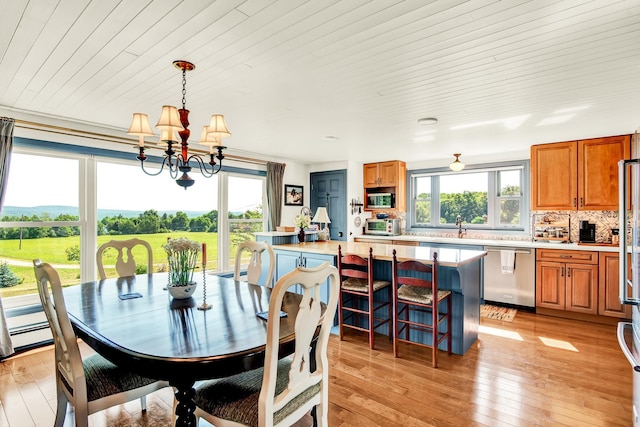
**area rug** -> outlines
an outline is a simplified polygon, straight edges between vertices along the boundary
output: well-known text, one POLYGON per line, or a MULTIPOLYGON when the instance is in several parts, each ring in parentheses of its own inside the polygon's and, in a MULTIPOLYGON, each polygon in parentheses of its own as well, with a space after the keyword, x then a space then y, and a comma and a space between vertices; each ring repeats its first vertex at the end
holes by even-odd
POLYGON ((512 322, 517 312, 517 309, 504 307, 500 307, 492 305, 487 304, 483 304, 480 308, 480 317, 508 322, 512 322))

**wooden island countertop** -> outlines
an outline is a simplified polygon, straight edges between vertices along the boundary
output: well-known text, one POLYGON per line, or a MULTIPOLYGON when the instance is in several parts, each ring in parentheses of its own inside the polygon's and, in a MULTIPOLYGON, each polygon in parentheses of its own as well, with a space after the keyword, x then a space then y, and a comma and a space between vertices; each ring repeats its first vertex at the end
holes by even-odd
POLYGON ((356 254, 364 257, 368 256, 370 246, 373 250, 373 256, 374 260, 391 261, 394 248, 396 251, 396 255, 399 261, 414 259, 427 263, 431 263, 433 259, 433 253, 437 252, 440 265, 451 267, 459 267, 471 263, 480 259, 486 255, 486 251, 461 249, 440 248, 386 244, 359 242, 331 241, 321 241, 293 244, 273 245, 274 249, 286 250, 327 255, 337 255, 339 246, 342 246, 342 252, 346 254, 356 254))

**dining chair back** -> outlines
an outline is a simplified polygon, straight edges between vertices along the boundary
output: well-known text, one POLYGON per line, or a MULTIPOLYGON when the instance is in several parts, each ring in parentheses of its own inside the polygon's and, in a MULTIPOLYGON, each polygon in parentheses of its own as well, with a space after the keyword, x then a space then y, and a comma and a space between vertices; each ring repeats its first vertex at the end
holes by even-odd
POLYGON ((271 290, 267 323, 267 337, 264 368, 246 372, 230 377, 210 381, 197 388, 195 400, 197 407, 195 413, 198 418, 203 418, 217 427, 245 425, 250 426, 290 426, 315 407, 316 425, 328 426, 328 373, 329 365, 327 349, 330 332, 337 307, 339 288, 337 269, 326 262, 315 268, 298 268, 282 277, 271 290), (279 353, 281 320, 281 310, 283 299, 287 298, 287 289, 297 284, 303 297, 295 317, 295 350, 291 358, 279 353), (330 294, 324 310, 321 300, 321 291, 327 282, 330 294), (317 335, 317 342, 312 343, 317 335))
POLYGON ((103 252, 109 248, 116 249, 118 252, 115 266, 118 277, 123 277, 134 276, 136 273, 136 263, 132 252, 133 248, 139 245, 147 249, 147 273, 150 274, 153 272, 153 255, 151 246, 147 241, 136 238, 125 240, 111 240, 101 245, 98 249, 96 254, 96 258, 100 280, 107 279, 103 262, 103 252))
POLYGON ((431 265, 414 260, 398 261, 394 248, 392 260, 392 281, 394 312, 393 324, 394 336, 393 342, 394 356, 398 356, 399 342, 403 342, 432 348, 432 367, 437 367, 438 347, 443 340, 447 341, 448 354, 452 354, 452 302, 451 291, 439 289, 438 274, 438 262, 437 251, 433 256, 433 260, 431 265), (412 331, 421 333, 423 337, 410 335, 412 331), (446 330, 442 329, 441 324, 446 321, 446 330), (441 306, 446 306, 446 311, 441 310, 441 306))
POLYGON ((246 251, 250 253, 250 259, 247 268, 247 281, 252 284, 263 284, 271 288, 275 267, 275 254, 271 245, 266 242, 258 242, 249 240, 244 242, 239 245, 236 254, 234 280, 241 280, 241 272, 243 265, 243 257, 246 251), (265 251, 268 256, 268 260, 269 264, 266 276, 263 282, 259 283, 262 271, 263 258, 265 251))
POLYGON ((343 254, 341 245, 338 250, 338 268, 341 285, 338 311, 340 340, 344 340, 344 328, 350 328, 367 332, 370 348, 374 349, 375 339, 375 332, 386 325, 389 337, 392 336, 391 288, 388 280, 379 280, 374 278, 373 257, 373 250, 369 247, 369 256, 365 258, 354 254, 343 254))
POLYGON ((55 352, 57 408, 54 426, 61 427, 64 423, 68 403, 74 407, 75 425, 86 427, 88 423, 88 416, 93 413, 140 398, 143 412, 146 408, 145 395, 170 385, 166 382, 138 376, 116 366, 98 354, 91 355, 83 360, 81 355, 76 336, 68 316, 59 275, 53 267, 36 259, 33 263, 40 299, 53 336, 55 352))

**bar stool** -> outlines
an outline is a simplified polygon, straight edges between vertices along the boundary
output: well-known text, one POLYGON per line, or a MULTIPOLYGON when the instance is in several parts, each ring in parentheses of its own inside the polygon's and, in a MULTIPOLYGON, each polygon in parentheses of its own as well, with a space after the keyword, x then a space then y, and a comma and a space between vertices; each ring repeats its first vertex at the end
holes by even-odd
POLYGON ((394 356, 398 358, 398 343, 403 342, 432 348, 432 367, 437 368, 438 346, 443 340, 447 340, 448 355, 452 354, 452 315, 452 302, 451 291, 438 289, 438 264, 437 253, 434 253, 433 264, 429 265, 415 260, 398 262, 394 248, 392 262, 392 281, 394 314, 393 319, 393 338, 394 356), (412 330, 427 333, 430 337, 428 345, 412 339, 410 334, 412 330), (440 324, 445 321, 447 322, 446 332, 441 330, 440 324), (440 304, 446 304, 446 313, 440 311, 440 304), (423 278, 430 276, 430 280, 423 278))
POLYGON ((373 250, 369 247, 369 255, 367 259, 357 255, 348 254, 343 256, 340 245, 338 251, 338 268, 341 285, 339 303, 339 316, 340 340, 344 339, 344 327, 351 328, 368 332, 370 349, 374 349, 374 332, 385 324, 389 329, 389 337, 391 337, 391 320, 392 316, 391 305, 391 289, 389 281, 373 279, 373 250), (377 311, 387 307, 387 318, 376 317, 377 311), (378 298, 380 294, 385 294, 386 300, 378 298), (362 320, 366 318, 366 323, 362 320))

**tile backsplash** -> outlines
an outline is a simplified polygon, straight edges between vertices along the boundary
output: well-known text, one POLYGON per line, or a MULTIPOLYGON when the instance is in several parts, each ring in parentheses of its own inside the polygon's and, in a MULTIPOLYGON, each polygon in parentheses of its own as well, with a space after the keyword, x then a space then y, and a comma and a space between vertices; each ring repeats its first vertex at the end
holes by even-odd
POLYGON ((596 225, 596 243, 609 243, 611 240, 611 228, 619 228, 619 218, 617 210, 613 211, 609 210, 607 211, 556 211, 552 212, 536 211, 532 211, 531 214, 561 213, 570 215, 571 231, 571 241, 575 243, 579 242, 579 226, 580 222, 585 220, 596 225))
MULTIPOLYGON (((619 223, 618 210, 613 211, 555 211, 551 212, 543 211, 532 211, 529 220, 529 229, 527 235, 521 232, 512 234, 504 233, 492 233, 487 231, 477 230, 468 230, 465 237, 479 239, 504 240, 513 240, 518 241, 527 240, 531 240, 532 230, 531 231, 532 223, 531 219, 534 214, 552 214, 556 213, 565 214, 569 214, 571 227, 571 242, 575 243, 579 242, 579 227, 580 221, 586 220, 592 223, 596 224, 596 243, 610 243, 611 239, 611 234, 610 230, 613 228, 619 228, 619 223)), ((402 234, 426 237, 457 237, 457 230, 452 230, 446 233, 440 230, 436 231, 426 231, 408 230, 402 234)), ((397 215, 404 223, 404 216, 397 215)))

